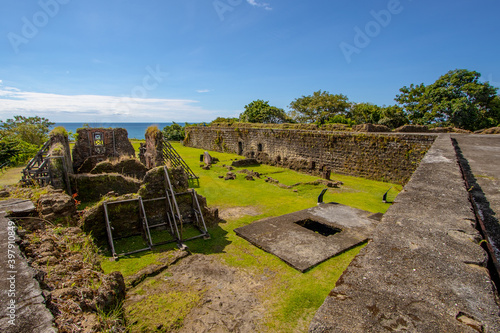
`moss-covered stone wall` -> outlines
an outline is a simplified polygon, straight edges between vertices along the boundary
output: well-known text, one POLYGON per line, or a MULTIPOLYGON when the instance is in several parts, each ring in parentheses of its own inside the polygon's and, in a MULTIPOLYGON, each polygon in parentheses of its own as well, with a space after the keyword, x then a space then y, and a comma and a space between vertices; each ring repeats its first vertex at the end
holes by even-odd
POLYGON ((73 168, 76 173, 86 173, 91 171, 97 163, 111 157, 130 156, 135 157, 135 151, 132 145, 128 139, 128 132, 122 128, 81 128, 77 130, 77 139, 72 151, 73 163, 73 168))
POLYGON ((393 182, 402 184, 406 183, 436 138, 436 134, 334 132, 330 131, 286 129, 281 128, 219 127, 194 127, 186 127, 186 134, 185 145, 215 151, 235 153, 243 156, 256 158, 262 163, 286 167, 300 171, 324 176, 328 171, 376 180, 393 182))

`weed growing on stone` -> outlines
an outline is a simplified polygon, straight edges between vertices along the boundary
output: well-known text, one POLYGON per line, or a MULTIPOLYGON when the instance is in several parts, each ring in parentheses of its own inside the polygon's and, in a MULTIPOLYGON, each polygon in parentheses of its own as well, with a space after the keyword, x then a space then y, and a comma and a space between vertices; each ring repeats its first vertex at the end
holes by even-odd
POLYGON ((101 332, 105 333, 128 332, 129 330, 121 329, 123 326, 123 318, 124 316, 122 303, 119 303, 114 308, 107 312, 103 311, 100 307, 97 307, 97 315, 100 326, 101 332))

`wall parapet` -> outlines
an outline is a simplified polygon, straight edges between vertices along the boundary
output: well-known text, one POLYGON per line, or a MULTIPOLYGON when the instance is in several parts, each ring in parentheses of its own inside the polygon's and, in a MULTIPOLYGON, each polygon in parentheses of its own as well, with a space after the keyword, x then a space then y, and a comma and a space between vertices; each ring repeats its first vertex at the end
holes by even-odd
POLYGON ((387 211, 373 234, 371 242, 364 248, 344 272, 314 317, 309 328, 309 333, 332 332, 383 332, 396 331, 419 332, 500 332, 500 319, 495 286, 486 268, 488 256, 480 245, 481 236, 475 228, 475 217, 458 163, 456 153, 448 133, 438 138, 393 204, 387 211))
POLYGON ((256 158, 262 163, 290 168, 298 171, 321 175, 330 170, 336 173, 362 177, 370 179, 404 184, 408 181, 420 162, 436 139, 436 134, 335 132, 331 131, 266 128, 208 127, 187 127, 185 145, 214 151, 234 153, 247 157, 256 158))

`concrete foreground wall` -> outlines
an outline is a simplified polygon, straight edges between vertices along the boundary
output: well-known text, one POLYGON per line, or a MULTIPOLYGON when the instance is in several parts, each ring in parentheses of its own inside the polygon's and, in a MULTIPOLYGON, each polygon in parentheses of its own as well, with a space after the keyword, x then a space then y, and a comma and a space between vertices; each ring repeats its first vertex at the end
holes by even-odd
POLYGON ((287 129, 261 128, 213 127, 186 127, 185 145, 215 151, 235 153, 247 157, 257 158, 261 163, 286 167, 293 169, 318 175, 323 174, 327 169, 337 173, 363 177, 369 179, 399 183, 406 183, 436 138, 436 135, 426 134, 408 134, 339 132, 287 129))
POLYGON ((49 310, 45 307, 45 300, 38 282, 35 278, 35 272, 28 264, 21 252, 16 242, 19 241, 16 230, 15 224, 6 217, 6 211, 26 210, 34 211, 35 208, 30 200, 15 200, 3 201, 0 205, 0 249, 2 255, 0 261, 2 269, 0 272, 0 332, 5 333, 19 333, 23 332, 38 333, 56 333, 57 331, 53 326, 53 317, 49 310))
POLYGON ((475 220, 450 136, 445 133, 438 138, 396 200, 387 212, 376 230, 372 240, 361 252, 343 274, 315 316, 310 325, 310 332, 391 332, 395 331, 416 332, 500 332, 500 311, 494 286, 486 269, 487 254, 478 244, 480 237, 478 231, 474 228, 475 220))

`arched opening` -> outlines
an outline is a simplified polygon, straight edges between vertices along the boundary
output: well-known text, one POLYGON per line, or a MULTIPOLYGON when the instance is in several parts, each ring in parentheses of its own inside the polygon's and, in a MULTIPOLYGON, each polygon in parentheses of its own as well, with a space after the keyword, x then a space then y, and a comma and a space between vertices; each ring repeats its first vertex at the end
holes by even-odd
POLYGON ((238 142, 238 155, 243 155, 243 142, 238 142))

